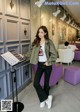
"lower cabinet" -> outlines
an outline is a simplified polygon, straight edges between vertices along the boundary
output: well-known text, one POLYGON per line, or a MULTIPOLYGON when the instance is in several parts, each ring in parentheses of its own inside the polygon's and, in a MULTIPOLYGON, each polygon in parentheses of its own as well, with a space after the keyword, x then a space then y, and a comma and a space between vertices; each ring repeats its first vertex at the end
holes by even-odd
MULTIPOLYGON (((7 71, 3 73, 4 72, 0 73, 0 100, 3 99, 8 98, 12 93, 12 83, 11 76, 12 78, 10 71, 11 70, 7 70, 7 71)), ((17 90, 22 89, 25 84, 27 85, 27 82, 28 84, 31 79, 31 67, 29 63, 26 63, 16 68, 17 83, 17 90)), ((14 92, 16 89, 15 81, 14 82, 14 92)), ((15 80, 15 74, 13 74, 13 79, 15 80)))
POLYGON ((29 64, 26 64, 21 67, 22 73, 22 85, 26 83, 27 81, 31 79, 31 68, 29 64))
POLYGON ((2 75, 0 75, 0 100, 6 98, 7 96, 7 88, 6 77, 5 73, 2 73, 2 75))
MULTIPOLYGON (((12 93, 12 75, 11 77, 12 73, 11 75, 10 70, 7 74, 7 78, 8 88, 8 95, 11 95, 12 93)), ((21 76, 20 69, 19 67, 16 71, 17 83, 17 90, 21 85, 21 76)), ((14 83, 14 92, 16 88, 16 86, 15 81, 14 83)), ((13 74, 13 80, 15 80, 15 74, 13 74)))

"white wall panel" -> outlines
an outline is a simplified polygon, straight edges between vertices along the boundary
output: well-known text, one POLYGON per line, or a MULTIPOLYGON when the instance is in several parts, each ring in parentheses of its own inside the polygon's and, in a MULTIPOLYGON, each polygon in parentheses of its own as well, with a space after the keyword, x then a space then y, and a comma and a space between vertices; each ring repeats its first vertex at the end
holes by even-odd
POLYGON ((21 40, 30 40, 30 22, 28 21, 21 21, 21 32, 20 36, 21 40), (26 35, 25 33, 26 31, 26 35))
POLYGON ((5 33, 6 37, 6 42, 17 41, 19 41, 19 21, 15 19, 7 18, 6 21, 5 25, 5 29, 6 33, 5 31, 6 35, 5 33))
POLYGON ((2 5, 3 7, 2 0, 0 0, 0 14, 2 14, 3 10, 2 5))
POLYGON ((13 8, 11 8, 10 3, 11 5, 11 0, 5 0, 5 14, 9 16, 18 17, 19 15, 19 0, 12 0, 13 8))
POLYGON ((0 43, 3 42, 3 18, 0 14, 0 43))
POLYGON ((30 0, 20 0, 20 17, 24 19, 30 19, 30 0))

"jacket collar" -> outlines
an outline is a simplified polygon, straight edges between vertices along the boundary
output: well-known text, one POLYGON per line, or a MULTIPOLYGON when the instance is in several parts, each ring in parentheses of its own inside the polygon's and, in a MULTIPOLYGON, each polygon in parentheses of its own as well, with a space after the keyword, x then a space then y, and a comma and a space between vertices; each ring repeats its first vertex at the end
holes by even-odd
POLYGON ((50 40, 46 40, 45 43, 48 43, 49 41, 50 40))
MULTIPOLYGON (((46 39, 45 44, 48 44, 49 42, 49 40, 47 40, 46 39)), ((40 47, 40 46, 41 45, 37 46, 40 47)))

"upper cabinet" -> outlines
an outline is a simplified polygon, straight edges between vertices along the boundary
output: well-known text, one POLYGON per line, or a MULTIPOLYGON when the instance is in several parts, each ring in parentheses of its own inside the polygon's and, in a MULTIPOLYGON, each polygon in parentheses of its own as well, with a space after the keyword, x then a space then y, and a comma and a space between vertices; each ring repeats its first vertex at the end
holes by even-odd
POLYGON ((30 0, 20 0, 20 18, 24 19, 28 19, 26 20, 30 19, 30 0))
POLYGON ((19 0, 5 0, 5 13, 6 15, 10 15, 18 17, 19 15, 19 0))
POLYGON ((0 0, 0 13, 1 15, 3 11, 2 10, 2 0, 0 0))

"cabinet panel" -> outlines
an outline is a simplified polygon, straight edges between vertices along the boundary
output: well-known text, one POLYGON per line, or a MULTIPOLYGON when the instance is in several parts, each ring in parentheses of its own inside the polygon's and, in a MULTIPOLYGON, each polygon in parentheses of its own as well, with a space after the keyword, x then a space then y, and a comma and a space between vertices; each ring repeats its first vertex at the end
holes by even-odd
POLYGON ((19 41, 19 23, 17 19, 13 19, 9 18, 9 20, 7 17, 6 22, 5 28, 6 34, 6 42, 10 42, 19 41))
POLYGON ((20 0, 20 17, 24 19, 30 19, 30 0, 20 0))
POLYGON ((2 7, 3 3, 2 5, 2 0, 0 0, 0 13, 1 15, 3 11, 2 7))
POLYGON ((31 78, 30 69, 30 65, 28 64, 24 65, 22 67, 22 84, 27 83, 27 81, 31 78))
MULTIPOLYGON (((7 73, 8 85, 8 94, 10 95, 12 92, 12 86, 11 73, 9 72, 7 73)), ((16 71, 17 81, 17 87, 18 89, 21 85, 21 73, 19 67, 16 71)), ((15 82, 14 81, 14 91, 16 88, 15 82)), ((13 77, 15 81, 15 74, 13 74, 13 77)))
POLYGON ((6 80, 6 76, 2 75, 1 77, 0 75, 0 100, 6 98, 7 96, 7 91, 6 80))
POLYGON ((21 36, 20 34, 21 38, 20 36, 21 40, 30 40, 30 22, 28 21, 21 21, 21 36))
MULTIPOLYGON (((5 65, 4 61, 0 55, 0 71, 1 73, 4 69, 5 71, 5 65)), ((0 54, 4 53, 4 48, 2 47, 0 47, 0 54)))
POLYGON ((5 0, 5 14, 9 16, 18 17, 19 15, 19 0, 5 0))
POLYGON ((19 44, 12 44, 10 45, 6 45, 6 51, 8 51, 15 50, 18 54, 19 52, 19 44))
POLYGON ((24 54, 25 54, 30 51, 30 44, 28 43, 24 44, 21 44, 21 53, 24 54))
POLYGON ((3 18, 4 17, 0 16, 0 43, 3 42, 3 18))

